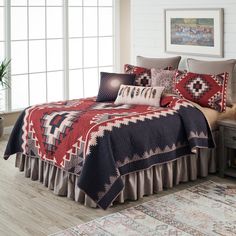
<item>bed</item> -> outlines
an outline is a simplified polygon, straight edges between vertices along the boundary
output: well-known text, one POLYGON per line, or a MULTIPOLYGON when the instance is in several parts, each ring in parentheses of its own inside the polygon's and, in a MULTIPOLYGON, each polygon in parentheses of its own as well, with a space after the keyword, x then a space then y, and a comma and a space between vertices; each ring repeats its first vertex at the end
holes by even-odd
POLYGON ((183 182, 195 180, 199 177, 205 177, 210 173, 215 173, 217 169, 217 149, 218 137, 217 120, 227 118, 235 118, 235 105, 232 106, 232 94, 231 83, 233 70, 236 60, 209 62, 189 59, 187 62, 189 71, 179 71, 178 66, 181 56, 170 58, 137 58, 138 66, 124 65, 125 74, 121 74, 101 72, 100 85, 97 98, 91 98, 51 103, 33 106, 24 110, 16 123, 5 151, 4 158, 7 159, 12 155, 16 154, 16 166, 20 171, 24 171, 26 177, 39 181, 58 195, 64 196, 91 207, 100 207, 105 210, 115 202, 122 203, 126 200, 136 200, 183 182))
POLYGON ((25 172, 25 176, 41 182, 59 196, 65 196, 88 206, 99 206, 106 210, 114 201, 123 202, 127 199, 134 200, 160 191, 165 187, 169 188, 183 181, 195 180, 199 176, 204 177, 216 170, 215 140, 217 142, 218 131, 212 131, 203 113, 187 100, 169 96, 162 100, 162 107, 156 107, 144 105, 116 105, 112 102, 106 103, 96 102, 94 98, 81 99, 33 106, 24 110, 16 123, 10 138, 4 156, 5 160, 16 153, 16 167, 25 172))

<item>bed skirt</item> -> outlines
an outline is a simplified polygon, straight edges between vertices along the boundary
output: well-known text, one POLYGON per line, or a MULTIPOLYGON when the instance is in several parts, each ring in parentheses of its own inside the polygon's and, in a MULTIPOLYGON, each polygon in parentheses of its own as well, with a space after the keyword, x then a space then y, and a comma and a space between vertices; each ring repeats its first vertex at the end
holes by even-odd
MULTIPOLYGON (((129 174, 122 177, 125 187, 115 200, 115 202, 123 203, 126 200, 136 200, 141 198, 146 195, 150 195, 163 190, 163 188, 170 188, 182 182, 192 181, 197 179, 199 177, 205 177, 210 173, 216 173, 217 155, 217 148, 215 149, 198 149, 197 154, 184 156, 172 161, 154 166, 148 169, 129 174)), ((67 197, 90 207, 96 207, 96 205, 84 192, 80 190, 77 184, 79 178, 76 174, 69 173, 55 166, 50 163, 37 158, 25 156, 20 153, 16 154, 16 160, 15 164, 19 169, 20 171, 24 171, 25 177, 30 178, 33 180, 39 180, 45 186, 51 190, 57 195, 67 197)), ((217 141, 218 132, 213 133, 217 141)))

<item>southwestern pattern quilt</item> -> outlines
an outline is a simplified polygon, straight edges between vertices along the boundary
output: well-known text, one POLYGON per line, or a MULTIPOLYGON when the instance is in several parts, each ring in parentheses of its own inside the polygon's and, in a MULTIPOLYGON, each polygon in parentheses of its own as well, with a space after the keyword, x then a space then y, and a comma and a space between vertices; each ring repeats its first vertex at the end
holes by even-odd
POLYGON ((187 101, 173 97, 167 97, 162 100, 162 108, 143 105, 116 105, 112 103, 101 103, 95 102, 95 98, 91 98, 44 104, 30 107, 24 110, 16 123, 11 135, 4 156, 5 160, 11 155, 19 152, 34 158, 38 158, 52 163, 56 166, 79 176, 78 186, 102 208, 106 209, 121 191, 124 185, 120 176, 136 171, 148 168, 159 163, 163 163, 191 153, 196 147, 207 148, 214 148, 214 143, 210 129, 204 116, 200 111, 187 101))

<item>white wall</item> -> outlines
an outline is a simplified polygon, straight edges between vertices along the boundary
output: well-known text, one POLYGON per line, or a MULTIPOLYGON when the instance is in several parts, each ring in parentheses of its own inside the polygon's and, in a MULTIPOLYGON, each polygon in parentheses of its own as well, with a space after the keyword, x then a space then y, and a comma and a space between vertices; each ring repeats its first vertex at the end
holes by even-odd
MULTIPOLYGON (((132 38, 131 42, 132 50, 132 60, 134 60, 136 55, 140 54, 148 56, 171 56, 171 54, 166 54, 164 51, 164 9, 167 8, 224 8, 224 42, 225 40, 224 50, 225 58, 236 58, 236 0, 194 0, 196 1, 188 0, 142 0, 131 0, 131 11, 132 33, 132 38)), ((206 59, 208 58, 202 57, 206 59)))
POLYGON ((130 17, 130 0, 120 0, 120 67, 120 71, 123 71, 123 65, 127 63, 130 63, 131 58, 130 49, 130 36, 131 32, 130 17))
MULTIPOLYGON (((131 0, 131 59, 132 63, 136 63, 136 56, 141 55, 151 57, 166 57, 176 55, 174 54, 165 53, 164 48, 164 9, 169 8, 224 8, 224 59, 231 58, 236 58, 236 0, 177 0, 131 0)), ((190 55, 189 56, 183 55, 183 59, 181 61, 180 68, 185 68, 185 61, 186 57, 190 57, 195 58, 209 60, 222 60, 222 58, 216 58, 198 57, 190 55)), ((236 92, 236 78, 235 76, 233 86, 236 92)))

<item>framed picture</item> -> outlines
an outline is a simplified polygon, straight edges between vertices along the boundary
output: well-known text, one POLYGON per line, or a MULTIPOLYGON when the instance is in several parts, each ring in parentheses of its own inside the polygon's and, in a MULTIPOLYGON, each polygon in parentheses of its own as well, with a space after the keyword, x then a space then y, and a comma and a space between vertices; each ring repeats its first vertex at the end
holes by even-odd
POLYGON ((187 54, 216 57, 223 57, 223 8, 217 9, 165 9, 165 51, 168 52, 182 54, 187 54))

